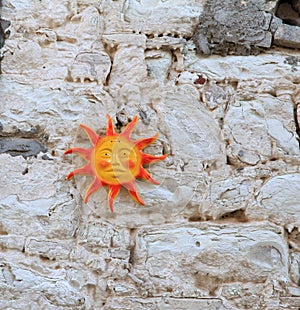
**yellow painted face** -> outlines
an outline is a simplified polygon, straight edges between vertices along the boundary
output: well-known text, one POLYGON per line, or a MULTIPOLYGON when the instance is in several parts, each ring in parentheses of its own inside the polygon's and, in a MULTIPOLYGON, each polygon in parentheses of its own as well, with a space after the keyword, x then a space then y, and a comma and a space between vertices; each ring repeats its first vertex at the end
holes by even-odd
POLYGON ((96 174, 99 179, 104 182, 111 185, 124 184, 133 181, 139 173, 140 168, 142 159, 139 149, 132 144, 129 140, 124 137, 120 136, 107 136, 99 141, 95 147, 93 160, 96 174))

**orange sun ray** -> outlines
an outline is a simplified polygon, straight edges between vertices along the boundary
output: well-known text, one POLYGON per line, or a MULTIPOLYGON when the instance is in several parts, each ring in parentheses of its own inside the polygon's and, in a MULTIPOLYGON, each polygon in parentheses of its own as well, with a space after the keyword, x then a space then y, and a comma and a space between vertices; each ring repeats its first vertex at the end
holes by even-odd
POLYGON ((140 169, 140 175, 139 173, 138 177, 146 180, 153 184, 159 185, 160 183, 152 178, 149 172, 147 171, 143 168, 140 169))
POLYGON ((118 195, 120 191, 121 187, 121 185, 110 185, 109 188, 108 195, 108 199, 109 207, 112 213, 113 211, 114 213, 114 208, 113 203, 115 199, 118 195))
POLYGON ((168 155, 157 156, 148 154, 144 154, 143 157, 143 164, 154 163, 165 159, 168 155))
POLYGON ((131 122, 128 124, 120 135, 127 137, 125 138, 130 138, 131 134, 135 127, 138 120, 138 118, 136 115, 135 117, 132 122, 131 122))
POLYGON ((103 187, 103 185, 101 181, 96 177, 95 176, 93 183, 91 183, 87 190, 85 194, 84 201, 86 203, 87 203, 91 195, 95 193, 97 191, 102 187, 103 187))
POLYGON ((78 125, 85 131, 89 138, 91 143, 94 144, 96 144, 99 139, 100 139, 102 138, 98 136, 92 129, 87 126, 83 124, 78 125))
POLYGON ((157 134, 151 137, 138 140, 135 142, 137 147, 140 149, 144 149, 147 146, 156 141, 159 135, 159 133, 157 133, 157 134))
POLYGON ((138 194, 136 186, 136 183, 134 181, 124 184, 123 185, 128 191, 131 196, 134 200, 142 205, 144 205, 144 202, 138 194))
POLYGON ((90 164, 88 164, 84 166, 74 170, 75 171, 70 172, 66 178, 68 180, 72 178, 73 176, 77 174, 82 175, 93 175, 94 172, 93 171, 92 166, 91 168, 90 164))
POLYGON ((113 122, 112 118, 108 115, 106 115, 106 117, 108 121, 107 129, 106 130, 106 134, 107 136, 111 135, 114 136, 115 134, 114 125, 113 127, 113 122))
POLYGON ((64 152, 65 155, 73 153, 77 153, 78 154, 87 160, 89 160, 91 156, 89 155, 91 155, 91 151, 90 149, 80 148, 72 148, 64 152))
POLYGON ((75 170, 69 173, 66 179, 70 179, 77 174, 94 176, 94 180, 89 186, 85 194, 84 202, 87 203, 91 195, 98 191, 102 186, 108 186, 108 206, 112 213, 114 210, 114 201, 118 195, 122 186, 126 188, 131 197, 142 206, 144 202, 138 193, 135 181, 138 177, 154 184, 160 183, 153 179, 148 171, 144 169, 143 165, 160 161, 165 159, 167 155, 156 156, 144 153, 142 150, 157 139, 158 134, 151 137, 133 141, 130 137, 138 121, 137 116, 128 124, 120 134, 117 134, 114 127, 112 118, 107 114, 107 120, 106 137, 99 137, 92 129, 80 123, 80 127, 84 130, 92 144, 92 148, 81 148, 77 147, 67 150, 65 154, 77 153, 87 161, 86 165, 75 170))

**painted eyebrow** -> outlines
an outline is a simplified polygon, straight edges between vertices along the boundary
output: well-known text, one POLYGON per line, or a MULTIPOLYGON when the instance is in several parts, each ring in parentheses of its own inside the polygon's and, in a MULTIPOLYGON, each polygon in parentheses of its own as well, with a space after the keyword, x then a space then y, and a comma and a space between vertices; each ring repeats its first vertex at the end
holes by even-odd
POLYGON ((119 150, 122 151, 127 151, 131 152, 131 149, 127 148, 123 148, 119 150))
POLYGON ((101 152, 106 151, 112 152, 113 151, 107 148, 102 150, 101 151, 101 152))

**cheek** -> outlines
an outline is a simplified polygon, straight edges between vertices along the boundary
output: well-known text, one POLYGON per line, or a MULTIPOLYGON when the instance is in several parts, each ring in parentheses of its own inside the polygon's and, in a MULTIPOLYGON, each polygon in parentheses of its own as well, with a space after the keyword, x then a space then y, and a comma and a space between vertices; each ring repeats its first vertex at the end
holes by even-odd
POLYGON ((136 165, 136 163, 132 160, 128 160, 128 165, 129 169, 133 169, 136 165))
POLYGON ((100 160, 98 164, 100 168, 106 168, 110 166, 110 162, 104 160, 100 160))

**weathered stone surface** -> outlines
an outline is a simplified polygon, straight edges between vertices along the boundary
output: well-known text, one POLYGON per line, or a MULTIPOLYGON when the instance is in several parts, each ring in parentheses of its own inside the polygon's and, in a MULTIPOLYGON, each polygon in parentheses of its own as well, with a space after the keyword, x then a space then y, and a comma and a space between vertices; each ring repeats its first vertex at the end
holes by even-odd
MULTIPOLYGON (((188 71, 202 73, 212 79, 219 81, 234 81, 239 83, 245 81, 249 81, 251 85, 257 81, 260 83, 264 83, 264 81, 275 81, 280 79, 284 76, 289 77, 288 80, 297 76, 296 72, 300 69, 299 64, 295 66, 297 70, 295 72, 291 72, 291 68, 286 62, 287 55, 280 51, 273 51, 269 53, 267 52, 258 57, 254 56, 227 56, 220 58, 213 56, 199 59, 193 52, 189 53, 185 58, 185 69, 188 71)), ((270 83, 268 86, 271 87, 270 83)))
POLYGON ((77 55, 74 62, 71 66, 69 70, 69 78, 73 81, 79 81, 82 83, 86 81, 90 81, 91 82, 96 81, 101 84, 105 84, 108 75, 110 71, 111 63, 110 59, 107 53, 103 52, 97 53, 82 53, 77 55))
POLYGON ((181 0, 170 1, 154 0, 145 0, 139 1, 135 0, 127 1, 122 12, 124 15, 124 20, 129 23, 130 27, 137 32, 152 33, 160 34, 164 33, 179 34, 184 36, 193 34, 193 28, 196 24, 198 20, 198 17, 202 11, 205 1, 199 1, 195 2, 190 0, 185 1, 181 0))
POLYGON ((40 152, 44 152, 44 154, 47 150, 46 147, 36 140, 20 138, 0 138, 0 153, 8 153, 13 156, 17 156, 20 155, 24 157, 35 156, 39 154, 40 152))
POLYGON ((285 154, 296 155, 300 154, 298 141, 295 134, 296 128, 290 122, 293 118, 293 106, 291 102, 278 100, 271 97, 262 97, 258 100, 250 97, 245 101, 236 102, 236 105, 230 107, 226 115, 224 128, 226 137, 230 142, 228 150, 230 158, 233 162, 237 161, 247 164, 254 165, 261 161, 265 161, 268 158, 283 156, 285 154), (283 114, 279 116, 277 107, 284 110, 283 114), (228 121, 233 118, 237 121, 228 121))
POLYGON ((200 17, 200 21, 194 38, 198 52, 207 55, 215 53, 225 55, 229 54, 244 55, 255 54, 259 53, 259 47, 271 47, 271 37, 268 33, 269 24, 271 19, 270 16, 264 13, 265 0, 244 2, 238 1, 223 1, 222 3, 212 0, 207 0, 204 11, 200 17))
POLYGON ((258 192, 256 202, 251 205, 247 211, 247 215, 252 219, 269 219, 276 223, 291 229, 295 226, 299 227, 300 224, 299 219, 300 187, 300 175, 298 172, 293 174, 285 174, 274 177, 268 180, 261 188, 258 192))
POLYGON ((300 57, 297 49, 270 47, 273 37, 287 38, 281 32, 289 26, 296 31, 288 34, 292 44, 298 44, 297 26, 285 25, 286 21, 274 16, 278 1, 260 1, 126 0, 113 1, 75 0, 29 1, 2 0, 1 17, 3 34, 0 29, 1 76, 0 81, 0 136, 3 141, 15 141, 12 147, 3 146, 0 156, 0 309, 9 309, 281 309, 297 308, 300 293, 299 189, 300 158, 299 153, 299 85, 300 57), (160 185, 137 181, 138 190, 146 206, 137 205, 124 189, 115 202, 115 213, 110 213, 107 204, 107 190, 103 189, 93 195, 87 205, 82 198, 93 178, 81 175, 68 183, 65 179, 67 173, 85 163, 79 156, 63 156, 64 151, 72 146, 91 147, 91 143, 78 124, 87 124, 101 136, 105 135, 107 113, 111 115, 119 132, 138 114, 139 120, 133 134, 133 139, 145 138, 160 132, 159 138, 144 151, 155 155, 168 154, 167 159, 147 168, 160 185), (207 56, 197 53, 194 38, 205 53, 237 54, 246 55, 265 51, 257 56, 207 56), (32 142, 40 144, 32 153, 32 142))
POLYGON ((206 298, 198 299, 189 299, 189 300, 181 298, 148 298, 144 299, 132 297, 125 298, 119 298, 109 299, 105 305, 103 309, 107 310, 128 309, 147 310, 162 309, 160 310, 175 309, 179 310, 188 309, 193 310, 200 309, 215 310, 219 310, 224 309, 222 305, 222 301, 218 299, 204 299, 206 298))
POLYGON ((153 289, 148 293, 156 295, 158 291, 173 296, 204 296, 215 291, 225 283, 232 282, 247 282, 264 283, 270 275, 276 279, 287 279, 288 273, 288 253, 282 230, 278 227, 267 224, 258 224, 220 225, 205 223, 201 224, 170 226, 145 228, 139 232, 136 243, 135 264, 138 277, 142 277, 151 283, 153 289))
MULTIPOLYGON (((292 25, 281 24, 283 25, 279 26, 275 34, 274 39, 274 44, 277 45, 285 47, 296 48, 300 48, 300 27, 290 26, 292 25)), ((299 19, 299 26, 300 24, 300 17, 299 19)))

